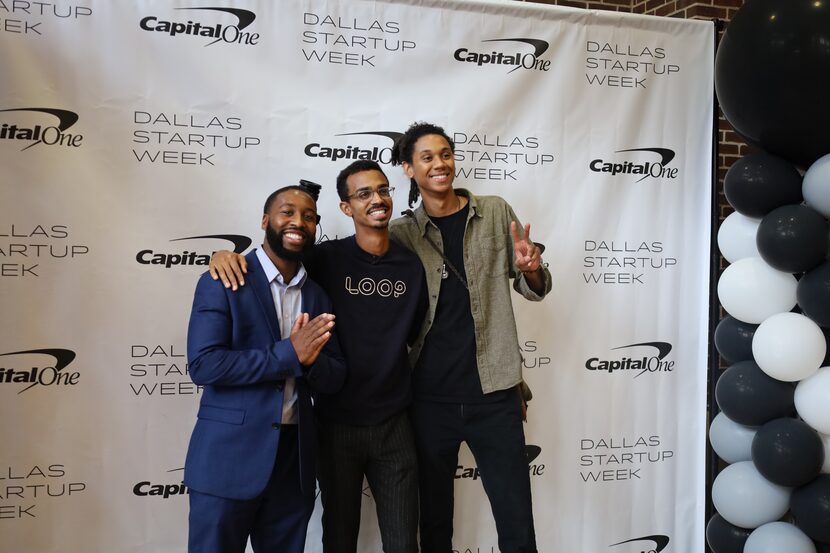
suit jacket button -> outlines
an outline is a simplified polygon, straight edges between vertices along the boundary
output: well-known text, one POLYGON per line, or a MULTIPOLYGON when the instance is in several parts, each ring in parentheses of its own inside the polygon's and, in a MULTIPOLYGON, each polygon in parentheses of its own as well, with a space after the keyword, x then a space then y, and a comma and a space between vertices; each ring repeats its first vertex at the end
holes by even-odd
POLYGON ((280 423, 275 423, 277 422, 273 423, 272 424, 272 428, 277 429, 281 428, 280 427, 280 423))

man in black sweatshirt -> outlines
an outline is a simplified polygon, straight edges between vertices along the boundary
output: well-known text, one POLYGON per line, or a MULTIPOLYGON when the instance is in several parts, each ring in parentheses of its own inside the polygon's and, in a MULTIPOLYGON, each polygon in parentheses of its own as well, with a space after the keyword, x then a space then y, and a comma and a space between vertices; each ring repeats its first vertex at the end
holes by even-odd
MULTIPOLYGON (((380 166, 373 161, 359 160, 346 167, 337 177, 337 187, 342 212, 353 219, 355 235, 319 244, 305 264, 311 278, 323 287, 331 299, 338 322, 338 337, 348 368, 346 382, 338 394, 317 396, 315 405, 320 436, 319 475, 323 508, 323 541, 325 553, 355 553, 358 539, 363 479, 365 474, 375 500, 384 553, 417 553, 418 500, 416 456, 407 410, 411 400, 411 372, 406 346, 418 335, 428 305, 423 267, 417 255, 389 239, 388 225, 392 215, 392 190, 380 166)), ((244 257, 220 251, 211 262, 211 274, 230 287, 243 282, 244 257)))

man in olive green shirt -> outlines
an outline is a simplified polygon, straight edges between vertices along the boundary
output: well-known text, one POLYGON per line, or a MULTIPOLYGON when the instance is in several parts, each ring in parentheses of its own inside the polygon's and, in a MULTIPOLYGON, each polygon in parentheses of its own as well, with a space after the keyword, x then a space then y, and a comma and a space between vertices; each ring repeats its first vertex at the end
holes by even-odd
POLYGON ((425 267, 430 306, 424 326, 411 351, 414 402, 411 411, 419 463, 421 553, 452 553, 453 514, 453 487, 460 443, 466 441, 476 460, 496 523, 501 553, 537 553, 519 390, 522 363, 509 285, 529 300, 539 301, 551 290, 551 276, 541 260, 541 249, 530 241, 528 224, 520 238, 518 220, 508 203, 496 196, 478 196, 452 186, 455 174, 452 139, 439 126, 416 122, 394 144, 392 162, 401 165, 411 181, 410 206, 421 196, 423 203, 406 217, 391 221, 391 237, 417 253, 425 267))

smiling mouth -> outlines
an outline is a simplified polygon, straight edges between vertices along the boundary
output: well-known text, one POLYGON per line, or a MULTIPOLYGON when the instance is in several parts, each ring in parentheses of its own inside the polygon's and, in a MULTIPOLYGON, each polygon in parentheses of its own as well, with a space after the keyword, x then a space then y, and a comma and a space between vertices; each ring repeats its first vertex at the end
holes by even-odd
POLYGON ((387 215, 389 212, 389 208, 385 206, 377 206, 369 209, 367 212, 368 215, 387 215))
POLYGON ((286 230, 281 233, 284 242, 292 244, 304 245, 307 240, 307 236, 303 231, 293 230, 286 230))

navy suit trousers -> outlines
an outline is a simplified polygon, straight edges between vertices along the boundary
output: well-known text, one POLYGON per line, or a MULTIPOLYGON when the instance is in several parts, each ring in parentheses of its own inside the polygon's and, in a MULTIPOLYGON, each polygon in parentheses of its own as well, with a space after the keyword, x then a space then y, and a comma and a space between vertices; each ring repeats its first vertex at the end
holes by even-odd
POLYGON ((300 481, 297 427, 293 425, 283 425, 281 430, 278 451, 270 480, 262 494, 251 500, 239 500, 223 498, 190 490, 189 532, 188 553, 244 553, 249 536, 254 551, 258 553, 303 553, 307 527, 314 505, 314 490, 301 490, 300 481))

